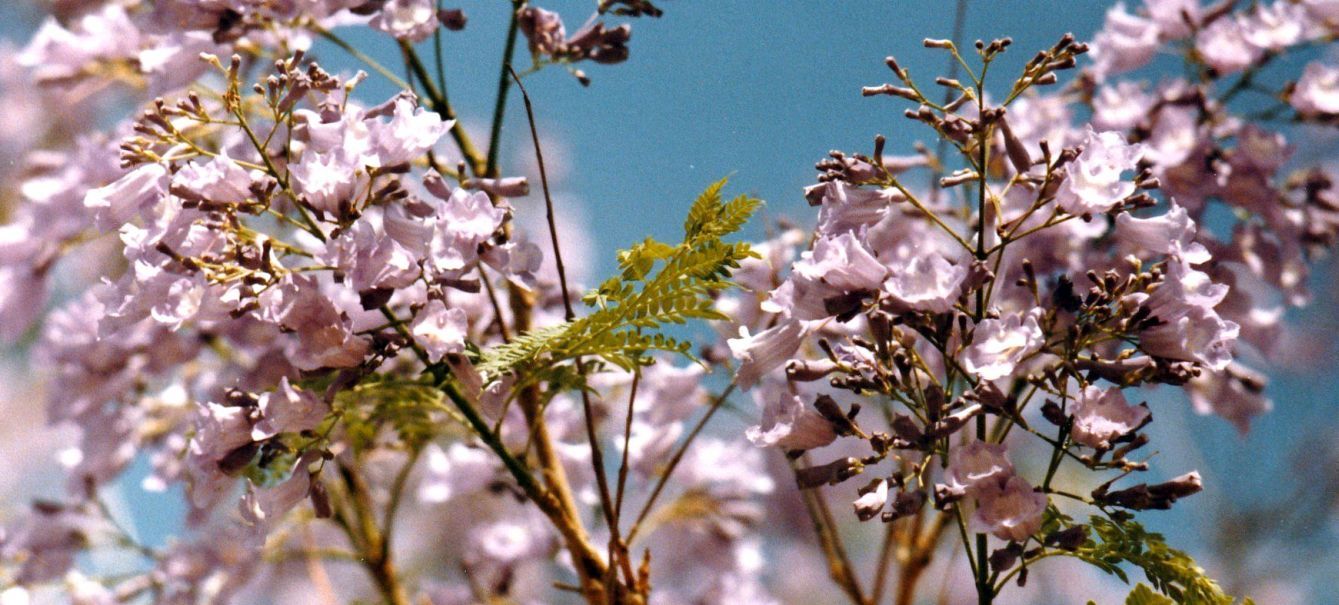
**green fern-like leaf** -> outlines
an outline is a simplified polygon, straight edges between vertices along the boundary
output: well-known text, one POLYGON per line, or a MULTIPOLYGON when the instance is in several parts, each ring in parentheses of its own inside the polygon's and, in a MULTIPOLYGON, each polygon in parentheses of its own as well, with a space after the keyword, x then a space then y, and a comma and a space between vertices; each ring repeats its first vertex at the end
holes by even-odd
POLYGON ((1125 605, 1176 605, 1172 599, 1158 593, 1145 584, 1140 583, 1130 592, 1125 601, 1125 605))
POLYGON ((697 197, 691 207, 684 226, 685 234, 685 241, 690 241, 699 235, 705 226, 717 219, 722 206, 720 193, 729 179, 724 178, 709 186, 704 192, 697 197))
POLYGON ((684 241, 675 246, 649 238, 618 254, 620 274, 606 281, 582 298, 593 310, 590 314, 560 325, 529 333, 485 352, 478 368, 491 378, 537 364, 542 359, 551 364, 579 357, 597 357, 628 370, 644 362, 646 352, 657 350, 689 355, 691 344, 655 332, 667 325, 682 324, 695 319, 723 319, 713 307, 711 293, 730 287, 729 277, 743 260, 755 256, 747 244, 725 242, 720 238, 738 231, 762 202, 744 195, 724 204, 720 192, 726 183, 724 179, 711 185, 691 206, 685 225, 684 241))
POLYGON ((343 420, 350 439, 356 449, 370 447, 381 427, 391 427, 403 442, 416 449, 444 433, 444 429, 455 425, 443 421, 443 393, 438 389, 425 383, 390 380, 365 382, 351 389, 340 392, 336 397, 336 409, 343 411, 343 420))
POLYGON ((1160 534, 1146 531, 1140 524, 1132 521, 1118 522, 1099 516, 1094 516, 1089 520, 1095 536, 1071 555, 1081 559, 1128 582, 1128 578, 1119 565, 1131 564, 1142 569, 1150 585, 1170 601, 1150 600, 1136 587, 1130 598, 1140 598, 1133 603, 1156 605, 1171 602, 1192 605, 1232 605, 1237 601, 1224 592, 1187 553, 1170 547, 1160 534))

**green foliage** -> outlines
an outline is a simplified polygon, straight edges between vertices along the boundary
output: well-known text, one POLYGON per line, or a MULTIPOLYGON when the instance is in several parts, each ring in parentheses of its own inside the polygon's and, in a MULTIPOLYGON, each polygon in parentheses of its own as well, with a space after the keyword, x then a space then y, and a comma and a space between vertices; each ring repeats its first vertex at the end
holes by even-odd
POLYGON ((543 363, 552 364, 579 357, 598 357, 627 371, 644 363, 646 351, 659 350, 690 355, 690 343, 655 332, 667 324, 682 324, 691 319, 726 319, 713 308, 712 293, 730 287, 729 277, 744 259, 756 256, 746 243, 726 243, 721 238, 739 230, 762 201, 742 195, 724 203, 719 193, 727 181, 723 179, 710 187, 693 203, 684 227, 684 240, 675 246, 649 238, 618 254, 620 274, 607 280, 582 299, 595 310, 585 316, 560 325, 531 332, 485 352, 478 369, 487 376, 494 377, 543 363))
POLYGON ((241 475, 258 487, 267 488, 276 486, 289 478, 297 459, 297 453, 283 446, 273 447, 268 450, 260 450, 241 471, 241 475))
POLYGON ((1125 601, 1125 605, 1175 605, 1175 601, 1158 593, 1141 582, 1130 592, 1125 601))
POLYGON ((1140 524, 1132 521, 1117 522, 1100 516, 1092 516, 1090 522, 1095 536, 1071 555, 1081 559, 1128 583, 1129 578, 1119 565, 1127 563, 1141 568, 1150 584, 1165 597, 1157 595, 1145 585, 1139 584, 1127 599, 1127 604, 1160 605, 1167 603, 1180 603, 1192 605, 1233 605, 1236 601, 1224 592, 1187 553, 1170 547, 1160 534, 1146 531, 1140 524))
POLYGON ((442 433, 446 427, 455 426, 441 419, 445 405, 442 391, 426 383, 390 379, 380 380, 374 378, 350 389, 342 391, 336 396, 335 409, 340 412, 350 441, 356 449, 361 450, 371 446, 381 428, 389 426, 395 431, 401 442, 413 449, 417 449, 442 433))

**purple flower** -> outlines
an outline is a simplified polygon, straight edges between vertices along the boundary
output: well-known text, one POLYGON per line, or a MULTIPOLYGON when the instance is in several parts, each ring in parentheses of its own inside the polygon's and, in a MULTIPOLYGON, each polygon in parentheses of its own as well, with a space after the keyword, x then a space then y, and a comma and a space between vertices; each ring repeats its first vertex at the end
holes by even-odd
POLYGON ((1095 132, 1090 128, 1083 143, 1083 151, 1068 167, 1068 176, 1057 191, 1056 200, 1060 207, 1071 214, 1076 215, 1104 212, 1135 191, 1135 184, 1122 180, 1122 173, 1135 169, 1135 163, 1143 151, 1143 145, 1126 143, 1125 138, 1118 132, 1095 132))
POLYGON ((1004 484, 985 489, 978 496, 978 507, 971 518, 970 529, 975 532, 988 532, 1003 540, 1022 542, 1040 530, 1047 503, 1046 496, 1035 491, 1029 483, 1020 477, 1013 476, 1004 484))
POLYGON ((425 180, 425 184, 436 199, 429 202, 432 214, 426 219, 432 230, 426 267, 439 274, 452 275, 473 264, 478 259, 478 249, 501 225, 508 214, 504 207, 495 207, 485 193, 457 189, 447 194, 439 176, 429 175, 425 180), (431 185, 435 178, 437 186, 431 185))
POLYGON ((1197 34, 1194 46, 1206 63, 1222 74, 1230 74, 1245 69, 1260 59, 1264 51, 1248 39, 1248 34, 1241 20, 1233 18, 1221 18, 1212 22, 1197 34))
POLYGON ((269 438, 281 433, 294 433, 317 428, 331 410, 328 404, 307 391, 294 388, 286 377, 281 379, 278 389, 261 396, 259 402, 260 420, 256 422, 251 431, 251 439, 258 441, 269 438))
POLYGON ((1014 468, 1007 456, 1007 449, 1004 443, 992 444, 977 440, 953 449, 945 474, 946 486, 954 492, 975 495, 987 489, 1002 484, 1014 475, 1014 468))
POLYGON ((1189 382, 1186 387, 1195 411, 1201 414, 1215 414, 1229 421, 1243 435, 1247 432, 1251 419, 1272 410, 1272 401, 1262 393, 1265 383, 1264 377, 1234 361, 1221 371, 1203 372, 1189 382))
POLYGON ((289 479, 272 487, 259 488, 252 484, 248 483, 246 492, 239 503, 239 512, 243 520, 250 524, 265 527, 271 526, 281 519, 284 514, 291 510, 308 497, 311 487, 311 475, 305 468, 313 461, 307 456, 302 456, 297 461, 289 479))
POLYGON ((1310 37, 1313 29, 1303 6, 1284 1, 1278 1, 1271 5, 1257 5, 1254 11, 1239 16, 1244 37, 1250 45, 1266 50, 1278 51, 1297 44, 1310 37))
POLYGON ((1222 370, 1232 361, 1233 347, 1239 333, 1239 326, 1234 322, 1223 320, 1213 309, 1198 306, 1190 308, 1187 313, 1174 320, 1154 326, 1140 333, 1140 347, 1150 354, 1171 359, 1198 362, 1213 370, 1222 370))
POLYGON ((1107 85, 1099 88, 1093 98, 1093 109, 1092 124, 1094 129, 1103 131, 1110 130, 1123 131, 1130 130, 1149 117, 1155 101, 1154 97, 1145 91, 1141 83, 1133 81, 1120 81, 1113 86, 1107 85))
POLYGON ((962 292, 962 287, 968 272, 964 266, 951 264, 936 252, 916 257, 903 267, 894 268, 882 287, 899 310, 910 310, 937 313, 943 313, 949 311, 962 292))
POLYGON ((406 163, 416 159, 433 147, 454 125, 455 121, 443 121, 437 112, 422 109, 411 97, 400 96, 393 99, 389 122, 371 121, 369 127, 373 149, 377 155, 381 166, 392 166, 406 163))
POLYGON ((1127 434, 1140 426, 1151 415, 1146 407, 1130 405, 1119 389, 1103 389, 1090 385, 1082 390, 1076 398, 1072 409, 1073 419, 1071 435, 1076 442, 1098 450, 1110 449, 1112 440, 1127 434))
MULTIPOLYGON (((380 232, 365 215, 351 227, 326 244, 326 252, 321 257, 324 261, 337 268, 355 291, 362 293, 375 289, 395 289, 404 288, 416 281, 421 274, 419 263, 422 259, 412 248, 401 244, 399 240, 388 232, 380 232)), ((423 247, 420 240, 416 247, 423 247)))
POLYGON ((1302 115, 1339 114, 1339 68, 1333 68, 1319 61, 1308 64, 1289 99, 1292 106, 1302 115))
POLYGON ((1163 280, 1149 297, 1147 303, 1153 316, 1166 322, 1171 322, 1185 315, 1193 309, 1211 311, 1228 295, 1229 287, 1224 284, 1215 283, 1210 275, 1204 272, 1194 269, 1188 256, 1195 257, 1194 253, 1188 255, 1177 251, 1176 240, 1166 240, 1173 244, 1173 255, 1166 261, 1163 280))
POLYGON ((297 346, 290 351, 291 362, 300 369, 307 370, 326 368, 352 367, 360 364, 370 347, 367 339, 353 334, 348 321, 314 280, 305 276, 291 275, 282 286, 268 291, 260 298, 264 315, 297 335, 297 346))
POLYGON ((732 354, 740 363, 736 371, 735 381, 741 388, 746 390, 757 384, 761 377, 782 366, 798 350, 806 330, 802 321, 790 320, 782 322, 755 335, 750 335, 747 327, 741 326, 739 330, 739 338, 729 339, 728 344, 732 354))
POLYGON ((972 344, 964 350, 961 356, 961 363, 965 369, 983 380, 995 380, 1011 375, 1018 364, 1028 355, 1038 350, 1046 341, 1037 320, 1042 312, 1040 308, 1035 308, 1025 314, 1014 314, 1004 318, 983 320, 975 329, 972 336, 972 344))
POLYGON ((464 310, 456 307, 448 309, 441 300, 434 299, 418 312, 410 329, 416 343, 424 348, 432 362, 438 362, 445 354, 463 352, 468 331, 468 319, 464 310))
POLYGON ((1312 19, 1321 24, 1339 24, 1339 0, 1301 0, 1300 4, 1305 8, 1312 19))
POLYGON ((1185 209, 1173 201, 1170 210, 1163 215, 1142 219, 1127 213, 1122 213, 1116 217, 1116 235, 1121 241, 1131 244, 1137 251, 1155 254, 1179 254, 1187 264, 1200 264, 1210 260, 1210 254, 1202 245, 1194 241, 1197 226, 1185 209))
POLYGON ((804 254, 793 266, 793 274, 809 283, 821 283, 835 293, 879 289, 888 270, 873 255, 866 245, 850 232, 818 240, 811 251, 804 254))
POLYGON ((0 342, 12 342, 18 340, 37 319, 41 314, 48 295, 47 281, 24 266, 0 266, 0 283, 5 284, 0 289, 0 342))
POLYGON ((1091 53, 1099 78, 1139 68, 1148 63, 1155 54, 1159 41, 1160 29, 1153 21, 1129 14, 1123 2, 1117 2, 1107 13, 1103 29, 1096 34, 1091 45, 1091 53))
POLYGON ((818 232, 825 235, 836 235, 849 231, 857 231, 862 227, 878 223, 889 211, 893 203, 906 200, 904 196, 895 189, 872 190, 859 188, 842 181, 836 180, 814 186, 814 192, 821 193, 821 206, 818 216, 818 232))
POLYGON ((849 292, 877 291, 889 271, 859 238, 849 231, 833 237, 822 237, 792 265, 792 271, 786 283, 774 290, 762 307, 764 311, 782 313, 801 320, 819 320, 834 316, 828 309, 825 301, 849 292))
POLYGON ((1145 0, 1145 7, 1151 18, 1159 27, 1160 37, 1164 42, 1182 38, 1191 33, 1191 25, 1186 23, 1187 16, 1191 24, 1200 24, 1202 17, 1202 10, 1200 6, 1200 0, 1145 0))
POLYGON ((93 212, 97 228, 104 231, 114 230, 129 222, 138 214, 161 199, 167 188, 167 170, 162 164, 144 164, 127 173, 116 181, 106 186, 89 191, 84 199, 84 205, 93 212))
POLYGON ((816 411, 808 408, 800 397, 792 393, 783 392, 777 397, 767 397, 763 409, 761 424, 750 427, 746 430, 746 436, 757 447, 776 447, 788 450, 807 450, 830 444, 837 438, 830 422, 816 411))
POLYGON ((220 154, 204 164, 193 162, 183 165, 171 178, 172 192, 179 197, 190 198, 218 203, 236 203, 244 200, 251 196, 250 190, 253 180, 250 173, 226 155, 220 154))
POLYGON ((439 24, 437 17, 435 3, 431 0, 388 0, 370 23, 371 27, 392 35, 398 39, 413 42, 420 42, 428 38, 436 31, 439 24))
POLYGON ((87 546, 89 531, 95 527, 93 520, 79 513, 76 508, 58 505, 36 504, 21 524, 7 531, 0 528, 0 557, 23 562, 13 582, 23 585, 39 584, 56 581, 73 567, 76 555, 87 546))
POLYGON ((289 168, 294 188, 311 207, 326 214, 340 216, 353 207, 355 196, 365 190, 368 184, 368 179, 362 165, 355 163, 347 153, 305 153, 299 162, 289 168))

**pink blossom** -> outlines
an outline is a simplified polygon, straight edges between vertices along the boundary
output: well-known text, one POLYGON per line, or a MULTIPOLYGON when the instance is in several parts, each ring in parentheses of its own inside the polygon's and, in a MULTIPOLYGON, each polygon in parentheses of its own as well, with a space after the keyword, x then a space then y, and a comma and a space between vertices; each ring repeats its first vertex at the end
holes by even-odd
POLYGON ((127 173, 115 182, 100 188, 89 191, 84 199, 84 205, 95 214, 95 223, 100 230, 107 231, 113 230, 130 221, 139 213, 158 201, 166 191, 167 181, 167 170, 163 165, 154 163, 143 165, 127 173))
MULTIPOLYGON (((698 490, 723 498, 744 498, 756 495, 773 493, 776 480, 767 472, 765 461, 772 453, 753 448, 737 439, 724 439, 709 437, 701 437, 701 445, 694 445, 685 455, 679 468, 684 488, 698 490)), ((657 461, 662 465, 667 458, 662 457, 657 461)))
POLYGON ((1191 24, 1198 25, 1202 18, 1202 9, 1200 5, 1200 0, 1145 0, 1145 8, 1154 22, 1158 25, 1161 39, 1167 41, 1183 38, 1191 33, 1191 24), (1186 23, 1188 17, 1190 24, 1186 23))
POLYGON ((468 320, 464 309, 453 307, 448 309, 441 300, 433 299, 416 315, 410 330, 416 342, 425 349, 430 360, 435 363, 448 353, 459 353, 463 351, 468 330, 468 320))
POLYGON ((328 215, 341 216, 346 208, 352 209, 356 196, 364 192, 368 183, 363 167, 350 161, 346 154, 305 153, 299 162, 291 167, 290 172, 294 188, 311 207, 328 215))
POLYGON ((230 406, 209 402, 199 408, 196 420, 196 433, 191 441, 190 448, 192 454, 211 461, 218 461, 237 448, 252 442, 252 425, 248 408, 237 406, 230 406))
POLYGON ((1339 114, 1339 68, 1333 68, 1317 60, 1307 65, 1292 94, 1288 100, 1298 112, 1304 115, 1331 114, 1339 114))
POLYGON ((216 54, 227 54, 225 48, 216 43, 211 33, 200 31, 195 32, 173 32, 166 36, 155 37, 153 44, 138 53, 137 58, 141 71, 149 77, 151 90, 157 94, 175 91, 187 86, 204 74, 209 67, 208 63, 200 60, 201 53, 216 54))
POLYGON ((1000 319, 987 319, 982 321, 973 332, 971 345, 963 351, 960 361, 965 369, 983 380, 995 380, 1011 375, 1015 368, 1025 357, 1039 349, 1044 343, 1044 336, 1038 323, 1042 310, 1038 307, 1025 314, 1013 314, 1000 319))
POLYGON ((330 411, 330 405, 307 391, 294 388, 286 377, 281 379, 278 388, 261 396, 259 402, 260 420, 253 425, 250 438, 257 441, 269 438, 281 433, 296 433, 317 428, 330 411))
MULTIPOLYGON (((638 419, 633 419, 628 441, 628 459, 630 468, 645 477, 652 476, 662 468, 665 460, 671 456, 684 431, 683 422, 673 422, 657 424, 638 419)), ((620 441, 615 444, 619 452, 623 452, 623 443, 620 441)))
POLYGON ((945 474, 946 485, 950 489, 957 492, 976 495, 990 488, 1005 483, 1014 473, 1014 467, 1008 458, 1006 445, 1002 443, 988 443, 978 440, 953 450, 945 474))
POLYGON ((1301 0, 1300 4, 1306 9, 1311 18, 1320 24, 1326 25, 1332 28, 1339 24, 1339 0, 1301 0))
POLYGON ((0 283, 6 284, 0 290, 0 341, 11 342, 18 340, 33 324, 42 313, 48 294, 48 288, 45 280, 26 267, 0 265, 0 283))
POLYGON ((1233 347, 1239 333, 1239 326, 1234 322, 1224 320, 1211 309, 1195 305, 1178 318, 1140 332, 1140 346, 1150 354, 1173 359, 1198 362, 1213 370, 1223 370, 1233 358, 1233 347))
POLYGON ((291 353, 293 364, 301 369, 310 370, 326 367, 352 367, 361 363, 369 348, 367 339, 353 334, 348 321, 322 292, 318 284, 309 278, 300 276, 290 276, 282 287, 271 289, 262 296, 263 314, 297 335, 298 341, 291 353))
POLYGON ((1130 14, 1123 2, 1117 2, 1106 14, 1106 19, 1102 30, 1098 32, 1092 41, 1091 53, 1099 78, 1139 68, 1148 63, 1153 57, 1158 45, 1160 31, 1155 22, 1130 14))
POLYGON ((1263 50, 1248 39, 1248 32, 1240 20, 1232 18, 1220 18, 1211 23, 1198 33, 1195 42, 1195 48, 1207 63, 1221 74, 1229 74, 1240 71, 1253 64, 1261 57, 1263 50))
POLYGON ((243 168, 225 154, 221 154, 204 163, 194 162, 186 163, 172 176, 171 183, 174 195, 224 204, 241 202, 252 196, 250 190, 253 180, 249 171, 243 168))
POLYGON ((53 82, 67 81, 82 75, 84 69, 96 61, 134 58, 138 54, 141 37, 140 31, 132 22, 124 7, 117 3, 107 3, 98 10, 83 15, 73 21, 69 30, 52 17, 45 21, 18 58, 20 64, 33 69, 33 75, 40 82, 53 82))
POLYGON ((1046 496, 1038 492, 1023 478, 1014 476, 1001 485, 983 490, 978 497, 979 505, 972 517, 969 530, 980 532, 988 532, 1000 539, 1021 542, 1040 531, 1047 502, 1046 496))
MULTIPOLYGON (((1192 267, 1191 258, 1173 247, 1174 254, 1166 262, 1164 279, 1150 296, 1147 303, 1153 315, 1163 321, 1170 322, 1184 315, 1192 309, 1213 310, 1228 294, 1228 286, 1214 282, 1210 275, 1192 267)), ((1176 240, 1169 240, 1175 247, 1176 240)))
POLYGON ((1210 259, 1209 251, 1194 240, 1196 232, 1196 225, 1185 209, 1173 201, 1169 210, 1165 214, 1148 218, 1137 218, 1128 213, 1123 213, 1116 217, 1116 236, 1122 241, 1128 243, 1137 251, 1159 254, 1178 253, 1187 264, 1198 264, 1206 262, 1210 259))
POLYGON ((402 40, 413 42, 420 42, 430 37, 439 25, 434 2, 430 0, 388 0, 370 23, 372 27, 402 40))
POLYGON ((1264 395, 1264 377, 1233 361, 1221 371, 1205 372, 1188 383, 1187 388, 1194 410, 1200 414, 1215 414, 1229 421, 1242 435, 1247 432, 1252 419, 1271 410, 1273 405, 1270 399, 1264 395))
POLYGON ((74 564, 76 555, 83 549, 91 532, 97 524, 74 508, 58 505, 34 505, 30 513, 24 518, 22 523, 7 531, 1 531, 0 554, 5 559, 23 561, 14 580, 17 584, 26 585, 40 584, 59 580, 74 564))
POLYGON ((1138 81, 1121 81, 1115 84, 1103 86, 1098 89, 1093 99, 1093 108, 1092 127, 1100 131, 1112 130, 1121 131, 1130 130, 1148 118, 1155 100, 1138 81))
POLYGON ((906 198, 894 188, 877 190, 860 188, 838 180, 814 186, 816 192, 821 192, 821 205, 818 215, 818 232, 827 235, 835 235, 848 231, 857 231, 860 227, 875 224, 888 214, 891 205, 906 198))
POLYGON ((1071 435, 1075 442, 1100 450, 1110 449, 1112 440, 1129 433, 1140 426, 1151 415, 1146 407, 1129 405, 1120 389, 1103 389, 1090 385, 1082 390, 1076 398, 1072 409, 1073 419, 1071 435))
POLYGON ((1245 38, 1251 45, 1265 50, 1278 51, 1297 44, 1309 37, 1310 21, 1303 6, 1285 1, 1277 1, 1270 5, 1257 5, 1255 10, 1240 17, 1245 38))
POLYGON ((835 293, 878 289, 888 270, 875 258, 866 245, 850 233, 843 233, 834 237, 822 238, 817 241, 812 250, 801 255, 801 259, 793 264, 793 275, 809 283, 821 283, 835 293))
MULTIPOLYGON (((393 99, 389 122, 373 121, 369 126, 372 144, 381 166, 391 166, 409 162, 420 157, 435 145, 454 125, 455 121, 443 121, 438 113, 419 107, 412 98, 400 96, 393 99)), ((429 4, 429 0, 420 0, 429 4)), ((369 111, 369 118, 374 116, 369 111)))
POLYGON ((433 187, 428 188, 438 198, 429 202, 432 214, 426 219, 432 229, 427 266, 437 273, 443 274, 460 271, 478 260, 478 246, 492 236, 501 225, 508 212, 503 208, 494 206, 486 194, 479 192, 470 193, 462 189, 457 189, 444 196, 442 191, 435 191, 433 187))
POLYGON ((826 307, 826 301, 850 292, 874 291, 880 288, 889 270, 872 253, 866 244, 849 231, 833 237, 822 237, 792 265, 792 272, 785 284, 773 291, 762 307, 765 311, 785 314, 800 320, 821 320, 835 315, 826 307))
MULTIPOLYGON (((326 243, 326 251, 322 256, 323 260, 337 268, 356 292, 363 293, 376 289, 396 289, 408 287, 421 275, 420 256, 411 248, 401 244, 399 240, 388 232, 380 232, 365 215, 353 225, 326 243)), ((421 248, 422 242, 416 244, 421 248)))
POLYGON ((799 396, 783 391, 778 397, 768 397, 764 403, 761 424, 750 427, 746 430, 746 435, 753 444, 759 447, 776 447, 788 450, 807 450, 830 444, 837 438, 831 424, 816 411, 807 407, 799 396))
POLYGON ((894 268, 882 287, 898 309, 937 313, 943 313, 949 311, 960 295, 968 272, 962 265, 953 265, 937 254, 933 253, 926 256, 915 257, 904 267, 894 268))
POLYGON ((259 488, 252 484, 248 484, 246 492, 239 503, 239 511, 242 519, 253 525, 271 526, 278 522, 283 516, 307 498, 311 488, 311 476, 305 467, 312 461, 303 455, 296 463, 290 478, 272 487, 263 487, 259 488))
POLYGON ((1141 144, 1128 144, 1119 132, 1106 132, 1098 133, 1090 129, 1083 143, 1083 151, 1068 167, 1068 175, 1056 194, 1057 204, 1067 212, 1076 215, 1104 212, 1135 191, 1135 183, 1122 180, 1123 173, 1134 169, 1136 161, 1144 151, 1141 144))
POLYGON ((738 338, 728 340, 728 345, 732 354, 740 363, 736 371, 735 383, 746 390, 757 384, 760 378, 783 365, 799 348, 806 330, 802 322, 789 319, 752 336, 746 326, 740 326, 738 338))

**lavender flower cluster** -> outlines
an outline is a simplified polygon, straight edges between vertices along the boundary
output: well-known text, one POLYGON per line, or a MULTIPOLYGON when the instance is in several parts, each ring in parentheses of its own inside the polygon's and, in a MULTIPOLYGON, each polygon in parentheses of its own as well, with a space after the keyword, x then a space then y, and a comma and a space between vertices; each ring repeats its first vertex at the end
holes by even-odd
POLYGON ((633 18, 662 16, 651 1, 601 0, 587 23, 570 36, 559 14, 514 0, 490 141, 480 152, 415 45, 467 27, 466 14, 429 0, 63 0, 22 51, 0 48, 6 103, 34 126, 0 144, 0 157, 15 159, 0 200, 11 207, 0 234, 0 338, 34 341, 31 356, 48 380, 48 419, 75 429, 77 444, 57 454, 68 475, 65 495, 36 502, 0 532, 0 603, 253 602, 294 590, 300 602, 376 599, 397 605, 582 600, 592 603, 773 603, 765 541, 817 540, 819 567, 854 604, 914 603, 924 571, 956 551, 974 603, 991 603, 1045 558, 1072 556, 1107 570, 1139 566, 1157 591, 1180 602, 1234 603, 1194 562, 1136 524, 1139 512, 1167 508, 1203 489, 1198 472, 1142 483, 1155 413, 1134 388, 1169 384, 1243 431, 1269 407, 1263 374, 1237 358, 1269 359, 1283 335, 1285 309, 1308 303, 1307 272, 1339 234, 1339 192, 1324 167, 1290 163, 1288 142, 1271 120, 1332 128, 1339 119, 1339 70, 1318 59, 1271 90, 1290 54, 1328 43, 1339 31, 1339 4, 1324 0, 1253 3, 1152 0, 1134 10, 1117 3, 1090 44, 1068 36, 1034 56, 998 95, 986 77, 1011 40, 979 42, 967 53, 952 40, 925 40, 954 65, 933 90, 890 57, 891 82, 864 88, 863 95, 911 101, 903 115, 928 128, 936 145, 893 157, 879 135, 870 154, 831 151, 802 195, 818 212, 812 232, 786 224, 758 245, 724 242, 760 203, 746 196, 726 201, 717 182, 690 207, 682 244, 644 241, 619 255, 619 274, 581 298, 568 279, 538 132, 529 124, 542 182, 507 175, 497 160, 507 99, 531 72, 557 65, 589 84, 579 65, 626 62, 633 18), (142 543, 102 497, 138 460, 151 468, 141 488, 185 495, 184 532, 166 545, 142 543), (357 94, 368 73, 332 74, 310 59, 316 39, 327 40, 403 90, 372 105, 357 94), (387 68, 338 36, 339 28, 363 26, 395 39, 404 70, 387 68), (858 573, 843 538, 846 517, 883 540, 872 583, 858 573), (749 393, 762 412, 743 433, 703 430, 738 390, 749 393), (524 234, 509 200, 530 195, 543 192, 548 232, 524 234), (1153 84, 1133 78, 1161 53, 1177 55, 1186 74, 1153 84), (698 350, 663 327, 710 319, 718 334, 698 350), (129 97, 140 109, 109 128, 88 116, 114 115, 129 97), (532 67, 512 69, 515 37, 525 37, 532 67), (1250 93, 1268 100, 1266 110, 1246 116, 1237 101, 1250 93), (122 567, 93 564, 84 553, 128 556, 122 567), (828 508, 829 493, 851 505, 842 517, 828 508), (334 581, 328 571, 358 569, 357 579, 334 581))

